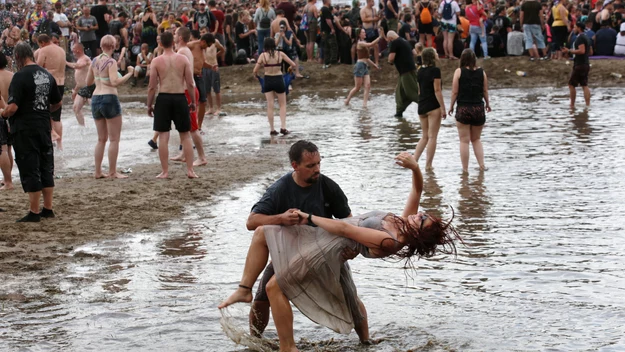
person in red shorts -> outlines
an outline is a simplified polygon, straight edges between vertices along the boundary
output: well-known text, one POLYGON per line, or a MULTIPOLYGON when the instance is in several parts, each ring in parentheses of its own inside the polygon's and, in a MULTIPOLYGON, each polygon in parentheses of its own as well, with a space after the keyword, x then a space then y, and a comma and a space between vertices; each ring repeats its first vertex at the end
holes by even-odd
MULTIPOLYGON (((197 110, 190 112, 191 126, 191 137, 199 157, 194 161, 193 166, 199 166, 206 165, 207 161, 203 150, 202 139, 199 133, 197 114, 197 110)), ((184 55, 188 58, 193 67, 193 56, 190 50, 187 46, 187 42, 190 40, 190 30, 185 27, 181 27, 176 30, 174 39, 176 44, 177 53, 184 55)), ((185 162, 184 154, 182 152, 177 156, 169 159, 175 161, 185 162)), ((197 86, 195 89, 195 106, 198 106, 199 100, 199 92, 197 86)), ((185 95, 188 103, 191 103, 190 97, 188 91, 185 91, 185 95)))

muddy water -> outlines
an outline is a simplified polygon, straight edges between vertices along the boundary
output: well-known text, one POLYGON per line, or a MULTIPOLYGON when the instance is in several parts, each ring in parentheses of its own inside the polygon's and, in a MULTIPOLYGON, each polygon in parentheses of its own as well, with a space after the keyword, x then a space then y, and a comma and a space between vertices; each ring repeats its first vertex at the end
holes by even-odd
MULTIPOLYGON (((351 263, 359 293, 368 308, 371 334, 380 344, 370 348, 358 348, 356 335, 342 336, 313 324, 295 310, 295 333, 303 351, 376 351, 427 350, 522 351, 625 350, 625 284, 624 235, 625 189, 625 128, 619 119, 625 102, 621 90, 594 90, 594 107, 571 114, 565 93, 544 89, 527 91, 501 90, 491 92, 494 112, 488 115, 483 137, 488 171, 479 173, 472 155, 469 176, 462 176, 454 120, 448 117, 441 128, 433 172, 424 174, 424 209, 448 217, 455 208, 455 224, 465 240, 457 258, 441 257, 416 262, 416 272, 404 271, 400 263, 358 258, 351 263)), ((206 140, 214 149, 227 148, 243 152, 255 148, 269 148, 285 156, 285 170, 268 174, 258 169, 258 181, 225 191, 216 203, 191 205, 182 219, 163 224, 155 231, 126 234, 113 240, 89 244, 73 250, 75 259, 55 285, 39 286, 36 274, 2 278, 1 294, 11 294, 0 306, 0 350, 229 351, 240 349, 223 334, 216 305, 237 287, 251 235, 243 228, 249 209, 271 183, 286 171, 286 151, 290 143, 302 137, 315 141, 323 153, 322 171, 338 182, 349 197, 354 215, 376 209, 400 212, 410 187, 410 174, 393 164, 392 157, 401 151, 413 149, 421 134, 414 106, 401 121, 394 118, 393 95, 375 95, 368 110, 341 108, 341 100, 300 97, 293 103, 287 126, 295 132, 290 138, 265 138, 267 128, 260 101, 234 104, 229 117, 209 122, 212 137, 206 140)), ((126 133, 126 143, 142 149, 150 134, 147 117, 128 115, 136 133, 126 133)), ((239 305, 230 310, 234 324, 244 330, 248 306, 239 305)), ((85 151, 84 162, 73 160, 67 172, 89 166, 90 154, 85 151)), ((133 162, 156 162, 155 155, 146 152, 133 162)), ((122 156, 125 166, 132 166, 132 156, 122 156)), ((275 328, 270 324, 267 337, 276 338, 275 328)))

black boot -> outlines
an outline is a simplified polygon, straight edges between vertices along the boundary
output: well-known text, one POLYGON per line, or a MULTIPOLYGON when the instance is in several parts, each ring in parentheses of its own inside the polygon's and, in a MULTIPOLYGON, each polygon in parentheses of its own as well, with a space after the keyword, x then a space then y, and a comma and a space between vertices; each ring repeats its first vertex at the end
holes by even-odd
POLYGON ((40 213, 40 216, 43 218, 55 218, 55 214, 53 210, 43 207, 40 213))
POLYGON ((16 221, 17 222, 40 222, 41 217, 40 214, 33 213, 31 210, 26 216, 16 221))

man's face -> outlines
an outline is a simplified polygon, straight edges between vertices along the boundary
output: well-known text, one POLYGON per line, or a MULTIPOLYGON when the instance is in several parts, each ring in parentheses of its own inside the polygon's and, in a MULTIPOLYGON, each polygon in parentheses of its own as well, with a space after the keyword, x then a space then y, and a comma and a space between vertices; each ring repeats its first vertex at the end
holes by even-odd
MULTIPOLYGON (((55 5, 55 9, 57 13, 61 13, 62 11, 62 6, 60 6, 55 5)), ((58 4, 60 5, 60 3, 56 3, 58 4)))
POLYGON ((175 22, 175 18, 174 15, 169 15, 168 20, 168 21, 170 24, 175 22))
POLYGON ((321 158, 319 153, 312 153, 305 151, 302 156, 302 161, 298 164, 293 161, 292 166, 297 174, 299 179, 304 180, 308 184, 312 184, 318 181, 320 173, 320 166, 321 158))
POLYGON ((37 2, 35 8, 37 12, 40 12, 42 9, 42 4, 41 2, 37 2))
POLYGON ((53 36, 51 40, 53 44, 58 45, 59 45, 59 40, 58 38, 53 36))
POLYGON ((89 7, 85 7, 84 6, 83 11, 85 17, 89 17, 90 15, 90 9, 89 7))

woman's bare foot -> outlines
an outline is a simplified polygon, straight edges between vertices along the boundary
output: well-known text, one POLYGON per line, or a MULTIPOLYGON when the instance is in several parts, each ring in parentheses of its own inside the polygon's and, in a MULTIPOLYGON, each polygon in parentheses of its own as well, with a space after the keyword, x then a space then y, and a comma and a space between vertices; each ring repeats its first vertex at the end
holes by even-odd
POLYGON ((190 179, 199 178, 199 176, 192 170, 188 170, 187 173, 187 177, 190 179))
POLYGON ((344 102, 345 107, 346 106, 349 106, 350 102, 347 98, 344 102))
POLYGON ((104 174, 100 172, 97 172, 95 175, 95 179, 100 179, 107 178, 108 176, 108 174, 104 174))
POLYGON ((206 159, 198 159, 194 161, 193 166, 200 166, 207 165, 207 163, 208 163, 206 159))
POLYGON ((218 306, 219 309, 222 309, 226 307, 235 303, 244 302, 242 303, 247 303, 251 302, 253 297, 250 289, 240 287, 231 295, 225 300, 221 302, 218 306))
POLYGON ((170 158, 171 161, 180 162, 186 162, 186 160, 183 153, 182 153, 177 156, 173 157, 170 158))
POLYGON ((12 183, 8 184, 10 183, 4 183, 2 187, 0 187, 0 191, 7 190, 13 190, 14 188, 13 184, 12 183))
POLYGON ((426 165, 426 171, 431 171, 433 170, 433 166, 431 165, 426 165))
POLYGON ((129 177, 118 172, 114 172, 116 173, 110 173, 108 176, 108 178, 123 179, 125 179, 129 177))
POLYGON ((168 177, 168 172, 162 172, 157 176, 156 177, 156 178, 163 179, 167 179, 168 177))

